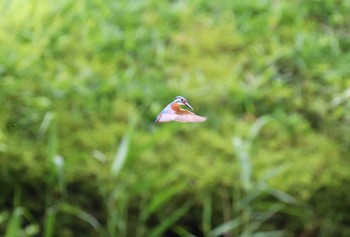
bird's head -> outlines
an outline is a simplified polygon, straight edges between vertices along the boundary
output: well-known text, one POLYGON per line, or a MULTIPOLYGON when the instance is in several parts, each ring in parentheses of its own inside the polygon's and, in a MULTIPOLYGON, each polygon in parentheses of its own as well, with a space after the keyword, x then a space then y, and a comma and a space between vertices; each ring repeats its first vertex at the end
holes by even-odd
POLYGON ((192 110, 193 110, 192 106, 189 104, 185 98, 181 96, 177 96, 174 101, 174 103, 176 103, 180 105, 184 105, 191 109, 192 110))

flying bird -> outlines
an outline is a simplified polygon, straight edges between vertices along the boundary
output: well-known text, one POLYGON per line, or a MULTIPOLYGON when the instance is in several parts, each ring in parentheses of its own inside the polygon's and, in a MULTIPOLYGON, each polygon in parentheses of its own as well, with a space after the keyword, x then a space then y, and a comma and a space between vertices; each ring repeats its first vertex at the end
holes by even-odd
POLYGON ((167 105, 160 113, 157 117, 154 123, 158 123, 174 121, 184 123, 188 123, 203 122, 208 118, 197 115, 190 111, 185 109, 182 109, 180 106, 184 105, 193 110, 192 106, 189 104, 185 98, 181 96, 177 96, 174 101, 167 105))

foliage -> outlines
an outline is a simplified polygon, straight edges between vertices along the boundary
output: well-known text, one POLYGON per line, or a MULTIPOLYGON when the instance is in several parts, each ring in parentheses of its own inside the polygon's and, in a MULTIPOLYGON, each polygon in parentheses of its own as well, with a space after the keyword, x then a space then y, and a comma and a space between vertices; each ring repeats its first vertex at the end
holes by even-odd
POLYGON ((258 1, 254 0, 240 1, 219 0, 177 1, 109 1, 42 1, 6 0, 0 3, 0 99, 3 103, 0 109, 0 236, 305 236, 348 236, 350 218, 347 211, 350 204, 346 189, 350 175, 348 168, 350 150, 349 130, 350 126, 349 33, 350 22, 347 16, 350 6, 349 1, 258 1), (208 122, 201 124, 153 124, 154 118, 177 94, 188 98, 198 114, 208 116, 208 122))

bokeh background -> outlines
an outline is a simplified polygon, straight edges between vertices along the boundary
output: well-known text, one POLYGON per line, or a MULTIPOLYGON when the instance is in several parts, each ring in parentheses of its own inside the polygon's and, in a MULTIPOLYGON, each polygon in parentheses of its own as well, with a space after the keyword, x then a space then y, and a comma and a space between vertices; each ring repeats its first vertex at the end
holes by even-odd
POLYGON ((5 237, 26 236, 64 237, 77 236, 171 236, 246 236, 263 237, 296 236, 305 237, 350 236, 349 156, 350 152, 350 2, 346 0, 285 0, 197 0, 193 1, 175 0, 130 0, 46 1, 2 0, 0 6, 0 234, 5 237), (170 123, 153 125, 154 117, 178 95, 185 96, 198 114, 209 118, 205 123, 197 124, 170 123))

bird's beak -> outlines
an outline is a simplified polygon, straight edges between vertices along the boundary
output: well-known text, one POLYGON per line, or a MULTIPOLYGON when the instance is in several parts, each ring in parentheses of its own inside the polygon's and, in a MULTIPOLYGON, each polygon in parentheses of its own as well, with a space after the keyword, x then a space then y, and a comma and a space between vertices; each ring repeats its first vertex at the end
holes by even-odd
POLYGON ((186 100, 185 105, 192 110, 194 109, 192 107, 186 100))

